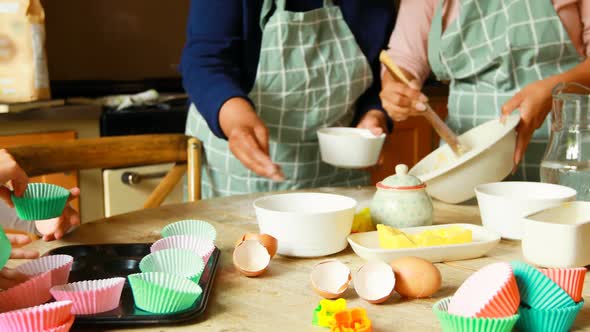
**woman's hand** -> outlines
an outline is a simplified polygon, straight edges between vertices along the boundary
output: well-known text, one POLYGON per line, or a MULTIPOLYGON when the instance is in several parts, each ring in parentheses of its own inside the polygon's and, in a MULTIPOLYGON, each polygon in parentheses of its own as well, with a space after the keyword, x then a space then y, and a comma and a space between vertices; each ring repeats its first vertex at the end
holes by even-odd
POLYGON ((241 161, 243 165, 260 176, 266 177, 276 181, 280 181, 284 180, 284 176, 279 166, 273 163, 269 155, 269 142, 268 129, 262 121, 257 115, 252 106, 248 101, 242 98, 232 98, 225 103, 220 110, 219 119, 221 127, 228 139, 229 147, 231 151, 237 159, 241 161))
POLYGON ((375 136, 379 136, 384 133, 388 132, 386 114, 378 110, 371 110, 364 114, 364 115, 361 119, 357 125, 357 128, 362 128, 369 129, 375 136))
MULTIPOLYGON (((28 280, 28 276, 25 275, 13 269, 8 268, 4 268, 0 270, 0 289, 7 289, 28 280)), ((12 249, 10 257, 12 259, 33 259, 38 257, 39 253, 36 251, 24 249, 12 249)), ((7 236, 10 242, 13 247, 25 245, 31 242, 31 238, 26 235, 18 234, 8 234, 7 236)))
MULTIPOLYGON (((411 81, 411 87, 409 87, 404 83, 393 78, 389 72, 385 72, 382 83, 382 89, 380 96, 384 108, 390 117, 395 121, 404 121, 410 116, 416 116, 427 109, 425 104, 428 100, 428 98, 420 92, 420 85, 414 80, 411 81)), ((412 77, 407 72, 405 76, 412 77)))
POLYGON ((65 208, 60 217, 52 219, 35 221, 35 225, 37 229, 43 236, 43 240, 47 241, 60 240, 71 228, 80 224, 80 217, 78 212, 70 206, 69 202, 80 195, 80 188, 72 188, 70 191, 70 196, 68 199, 68 203, 65 208))
POLYGON ((520 122, 516 128, 517 132, 517 140, 516 147, 513 159, 515 167, 520 163, 533 134, 536 129, 541 127, 552 106, 552 89, 557 83, 555 79, 549 78, 548 79, 537 81, 528 85, 521 90, 502 106, 502 120, 518 108, 520 111, 520 122))
POLYGON ((23 195, 26 189, 28 182, 28 177, 24 171, 17 163, 12 156, 5 149, 0 149, 0 198, 7 202, 9 206, 14 207, 11 198, 11 190, 5 185, 10 181, 15 194, 19 197, 23 195))

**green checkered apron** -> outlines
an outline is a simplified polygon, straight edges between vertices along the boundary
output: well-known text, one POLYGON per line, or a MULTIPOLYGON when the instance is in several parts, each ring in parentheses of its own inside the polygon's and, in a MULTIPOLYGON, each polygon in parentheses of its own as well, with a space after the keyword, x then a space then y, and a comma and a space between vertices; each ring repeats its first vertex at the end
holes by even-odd
POLYGON ((232 154, 228 147, 228 142, 215 136, 195 107, 191 107, 187 121, 186 134, 200 138, 204 146, 204 160, 202 190, 204 198, 257 192, 327 186, 351 186, 368 184, 368 172, 336 168, 321 162, 317 134, 319 128, 331 126, 350 126, 353 120, 356 101, 372 83, 373 76, 368 62, 343 18, 340 8, 334 5, 331 0, 325 0, 322 8, 306 12, 290 12, 285 10, 285 0, 276 0, 276 10, 271 13, 274 0, 265 0, 261 16, 262 38, 259 62, 255 82, 249 96, 255 106, 256 112, 269 129, 269 147, 271 159, 281 167, 286 177, 285 182, 275 182, 257 175, 245 167, 232 154))
MULTIPOLYGON (((450 127, 458 133, 462 133, 482 123, 500 116, 502 105, 528 84, 568 70, 581 62, 582 58, 576 50, 550 0, 460 0, 460 12, 458 17, 443 33, 441 0, 434 15, 429 36, 428 53, 430 65, 439 80, 451 80, 449 100, 448 104, 449 114, 447 121, 450 127)), ((542 126, 536 130, 525 155, 514 178, 532 181, 539 181, 539 166, 547 144, 550 132, 549 119, 542 126)))

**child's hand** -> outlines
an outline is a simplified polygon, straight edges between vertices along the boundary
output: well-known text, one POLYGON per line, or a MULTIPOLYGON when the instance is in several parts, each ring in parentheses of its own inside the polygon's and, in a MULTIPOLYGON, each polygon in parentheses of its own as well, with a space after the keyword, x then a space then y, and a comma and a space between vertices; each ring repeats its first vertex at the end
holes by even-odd
POLYGON ((72 188, 70 191, 70 197, 68 198, 68 202, 61 216, 57 218, 46 220, 41 220, 35 221, 36 228, 43 236, 43 240, 47 241, 60 240, 71 228, 80 224, 80 220, 79 213, 70 206, 69 202, 80 195, 80 188, 72 188))
MULTIPOLYGON (((0 289, 7 289, 11 287, 15 286, 27 280, 29 277, 15 270, 6 267, 0 270, 0 289)), ((11 250, 10 259, 33 259, 38 257, 39 253, 36 251, 25 249, 15 249, 17 248, 11 250)), ((31 242, 31 238, 26 235, 18 234, 7 234, 8 239, 13 247, 25 245, 31 242)))
POLYGON ((24 171, 17 163, 11 155, 5 149, 0 149, 0 199, 4 200, 10 207, 14 207, 11 198, 11 190, 5 186, 10 181, 15 194, 19 197, 23 195, 26 189, 28 182, 28 177, 24 171))
POLYGON ((537 81, 528 85, 520 91, 502 106, 502 118, 504 118, 519 108, 521 120, 516 128, 518 134, 515 153, 513 158, 515 167, 520 163, 533 134, 536 129, 541 127, 552 106, 552 89, 557 83, 554 79, 548 78, 548 79, 537 81))

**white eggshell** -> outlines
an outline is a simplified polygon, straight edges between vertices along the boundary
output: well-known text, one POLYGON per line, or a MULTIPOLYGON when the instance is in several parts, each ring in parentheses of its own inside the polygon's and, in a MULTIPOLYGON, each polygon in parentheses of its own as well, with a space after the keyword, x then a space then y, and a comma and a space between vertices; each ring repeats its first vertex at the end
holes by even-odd
POLYGON ((247 240, 238 245, 234 250, 233 257, 234 265, 244 274, 248 276, 256 276, 262 273, 269 265, 271 257, 267 249, 257 240, 247 240))
POLYGON ((381 303, 387 300, 391 295, 394 289, 395 283, 395 275, 393 270, 390 265, 380 261, 375 261, 367 263, 360 267, 355 276, 354 283, 354 287, 358 295, 363 299, 370 303, 381 303))
POLYGON ((311 280, 314 290, 323 297, 330 299, 340 297, 347 289, 351 279, 351 274, 349 268, 344 264, 337 260, 326 260, 315 265, 311 273, 311 280))

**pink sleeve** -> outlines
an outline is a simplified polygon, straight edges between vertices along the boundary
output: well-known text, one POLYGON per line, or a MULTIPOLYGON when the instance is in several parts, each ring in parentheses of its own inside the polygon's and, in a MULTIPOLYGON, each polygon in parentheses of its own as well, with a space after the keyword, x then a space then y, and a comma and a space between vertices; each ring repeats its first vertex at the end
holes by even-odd
POLYGON ((590 0, 580 0, 579 4, 580 16, 582 23, 582 38, 584 46, 585 52, 585 57, 590 57, 590 0))
POLYGON ((394 31, 390 39, 388 53, 398 65, 409 72, 422 84, 426 79, 430 72, 427 50, 428 39, 431 23, 438 0, 402 0, 400 6, 394 31))

